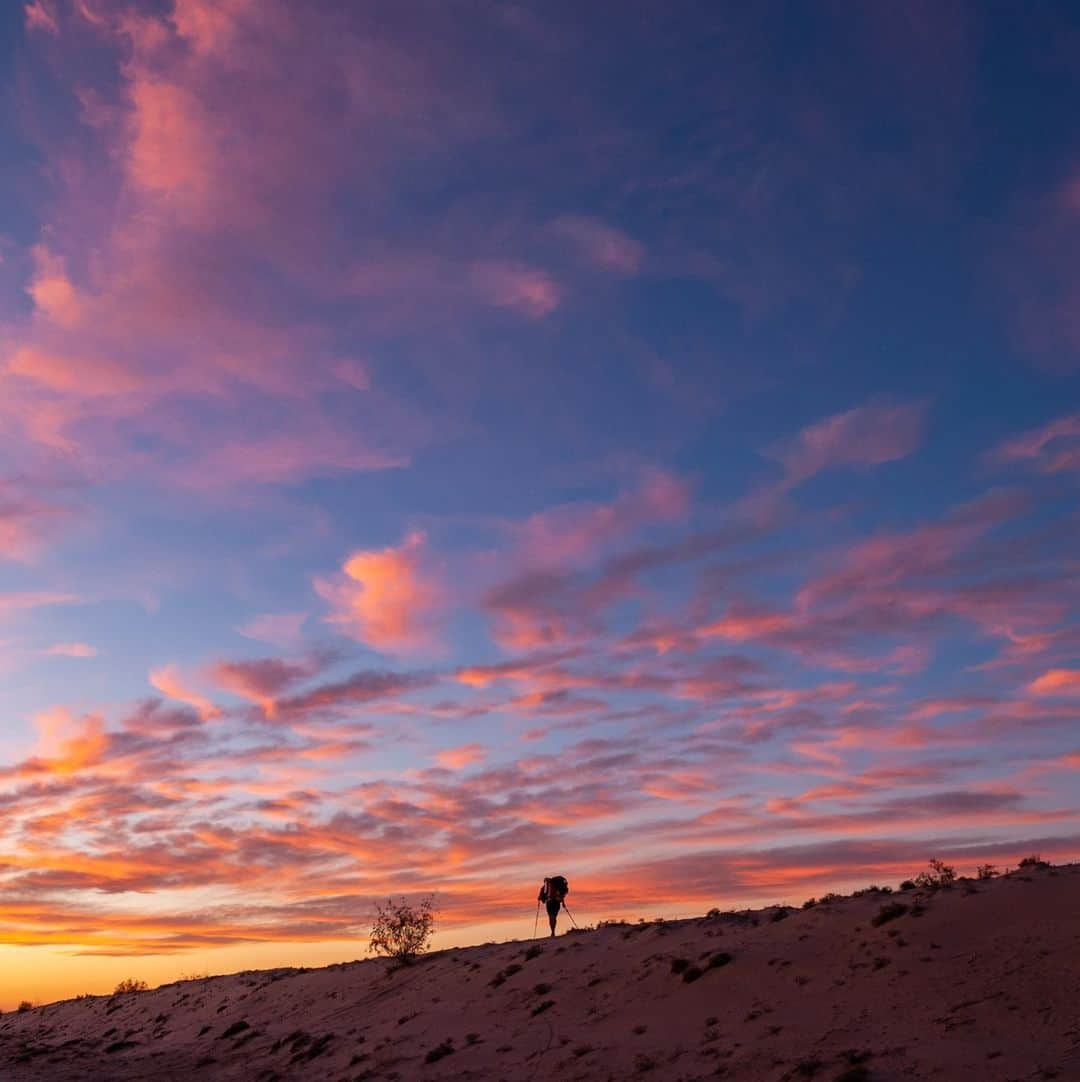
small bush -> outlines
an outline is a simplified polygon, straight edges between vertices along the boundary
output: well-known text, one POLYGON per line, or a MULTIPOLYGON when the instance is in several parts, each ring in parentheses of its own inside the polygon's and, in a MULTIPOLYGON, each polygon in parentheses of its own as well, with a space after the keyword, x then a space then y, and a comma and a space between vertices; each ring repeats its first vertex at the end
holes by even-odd
POLYGON ((892 888, 887 886, 880 886, 872 884, 864 889, 857 890, 853 893, 853 897, 862 897, 867 895, 880 894, 892 894, 892 888))
POLYGON ((885 905, 881 906, 877 914, 872 918, 870 922, 874 927, 878 927, 885 923, 898 918, 908 911, 908 907, 902 903, 896 902, 892 902, 885 905))
POLYGON ((452 1040, 448 1038, 428 1052, 425 1057, 425 1063, 433 1063, 454 1053, 455 1051, 452 1040))
POLYGON ((28 1000, 23 1000, 18 1004, 17 1011, 21 1013, 31 1010, 33 1006, 32 1002, 28 1000))
POLYGON ((384 905, 376 903, 376 916, 369 934, 369 952, 390 957, 402 963, 410 963, 427 949, 434 930, 435 920, 434 900, 429 896, 414 906, 403 900, 396 903, 391 899, 384 905))
POLYGON ((812 897, 805 900, 802 904, 802 909, 807 910, 812 908, 818 904, 816 897, 812 897))
POLYGON ((955 883, 957 876, 954 868, 937 859, 930 861, 930 870, 919 873, 915 878, 914 885, 919 888, 934 891, 951 887, 955 883))
POLYGON ((995 865, 987 863, 979 866, 977 869, 977 880, 988 880, 998 876, 999 872, 995 865))
POLYGON ((128 978, 120 981, 116 986, 114 990, 114 995, 135 993, 147 991, 148 987, 147 983, 142 980, 128 978))
POLYGON ((1023 858, 1019 863, 1019 868, 1024 869, 1045 869, 1051 867, 1051 863, 1042 859, 1040 855, 1036 854, 1023 858))
POLYGON ((860 1063, 847 1068, 835 1077, 834 1082, 869 1082, 871 1075, 869 1070, 865 1065, 860 1063))
POLYGON ((915 889, 916 885, 914 880, 908 879, 900 883, 899 890, 903 891, 915 889))

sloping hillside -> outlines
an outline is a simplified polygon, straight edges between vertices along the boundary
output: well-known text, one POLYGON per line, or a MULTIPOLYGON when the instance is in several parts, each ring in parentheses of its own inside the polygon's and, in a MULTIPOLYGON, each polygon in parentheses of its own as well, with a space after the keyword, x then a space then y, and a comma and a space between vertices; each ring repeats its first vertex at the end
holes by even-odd
POLYGON ((1080 1079, 1080 865, 1022 872, 929 894, 911 890, 831 900, 807 909, 732 913, 676 922, 608 926, 549 939, 447 950, 397 970, 381 959, 313 970, 271 970, 182 982, 147 992, 67 1001, 0 1018, 0 1078, 13 1080, 230 1079, 698 1079, 977 1079, 1080 1079))

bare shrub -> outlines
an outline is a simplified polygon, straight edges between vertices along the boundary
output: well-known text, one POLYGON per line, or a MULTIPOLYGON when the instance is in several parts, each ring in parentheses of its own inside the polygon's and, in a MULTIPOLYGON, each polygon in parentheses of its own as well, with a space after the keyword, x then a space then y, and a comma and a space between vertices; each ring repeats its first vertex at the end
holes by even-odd
POLYGON ((872 917, 870 922, 872 926, 878 927, 885 923, 898 918, 908 911, 908 907, 901 903, 897 902, 893 902, 882 906, 874 917, 872 917))
POLYGON ((407 964, 427 949, 435 927, 435 911, 433 898, 429 896, 415 905, 403 900, 395 902, 391 899, 384 905, 376 903, 376 914, 369 936, 369 952, 390 957, 407 964))
POLYGON ((930 861, 930 870, 919 873, 914 880, 914 885, 919 888, 930 890, 944 889, 952 886, 957 879, 955 868, 935 859, 930 861))
POLYGON ((988 880, 998 876, 999 872, 996 866, 992 864, 982 864, 977 869, 977 880, 988 880))
POLYGON ((17 1011, 21 1013, 31 1010, 33 1007, 33 1003, 28 1000, 23 1000, 18 1004, 17 1011))
POLYGON ((119 981, 114 990, 114 995, 123 994, 135 993, 147 991, 148 987, 146 981, 130 978, 119 981))
POLYGON ((1051 867, 1051 863, 1042 859, 1038 853, 1019 860, 1019 869, 1045 869, 1051 867))

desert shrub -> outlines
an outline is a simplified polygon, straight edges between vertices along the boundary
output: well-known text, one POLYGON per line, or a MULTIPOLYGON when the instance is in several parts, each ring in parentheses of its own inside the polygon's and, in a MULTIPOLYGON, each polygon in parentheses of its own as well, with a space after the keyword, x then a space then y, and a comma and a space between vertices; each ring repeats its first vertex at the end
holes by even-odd
POLYGON ((930 869, 922 872, 915 877, 914 885, 922 889, 935 890, 951 887, 957 878, 955 868, 935 859, 930 861, 930 869))
POLYGON ((862 1063, 848 1067, 835 1077, 834 1082, 869 1082, 871 1075, 869 1069, 862 1063))
POLYGON ((452 1040, 447 1039, 428 1052, 425 1057, 425 1063, 433 1063, 454 1053, 455 1051, 452 1040))
POLYGON ((720 918, 722 914, 721 910, 717 907, 713 907, 707 911, 706 916, 709 919, 716 919, 720 918))
POLYGON ((119 981, 114 990, 113 995, 143 992, 147 990, 149 985, 144 981, 130 978, 119 981))
POLYGON ((857 890, 853 893, 853 897, 861 897, 874 894, 892 894, 892 888, 887 886, 880 886, 873 884, 864 889, 857 890))
POLYGON ((18 1004, 17 1011, 21 1013, 31 1010, 33 1006, 32 1002, 28 1000, 23 1000, 18 1004))
POLYGON ((998 876, 999 872, 996 866, 990 863, 981 865, 977 869, 977 880, 988 880, 998 876))
POLYGON ((903 891, 915 889, 916 885, 914 880, 908 879, 900 883, 899 890, 903 891))
POLYGON ((807 910, 817 905, 817 900, 814 896, 805 900, 802 904, 802 909, 807 910))
POLYGON ((1042 859, 1040 855, 1036 854, 1023 858, 1019 863, 1019 868, 1024 869, 1043 869, 1051 867, 1051 863, 1042 859))
POLYGON ((431 896, 414 905, 403 900, 395 903, 391 898, 384 906, 376 902, 376 914, 369 936, 369 952, 390 957, 407 964, 426 950, 434 930, 435 920, 434 900, 431 896))
POLYGON ((878 912, 871 920, 872 926, 878 927, 885 923, 898 918, 907 912, 908 907, 902 903, 896 902, 892 902, 885 905, 881 906, 878 912))

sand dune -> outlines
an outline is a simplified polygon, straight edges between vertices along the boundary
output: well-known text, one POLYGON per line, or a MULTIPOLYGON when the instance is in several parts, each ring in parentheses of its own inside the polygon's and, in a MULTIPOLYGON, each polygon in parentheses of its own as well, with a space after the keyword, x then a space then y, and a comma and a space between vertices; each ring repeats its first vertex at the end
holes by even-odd
POLYGON ((373 959, 314 970, 272 970, 185 981, 146 992, 67 1001, 0 1017, 0 1077, 6 1080, 243 1079, 681 1079, 968 1080, 1080 1079, 1080 865, 1015 873, 986 883, 962 880, 950 890, 841 898, 805 910, 763 909, 681 921, 608 926, 558 937, 441 951, 402 969, 373 959), (876 926, 873 919, 894 902, 906 911, 876 926))

